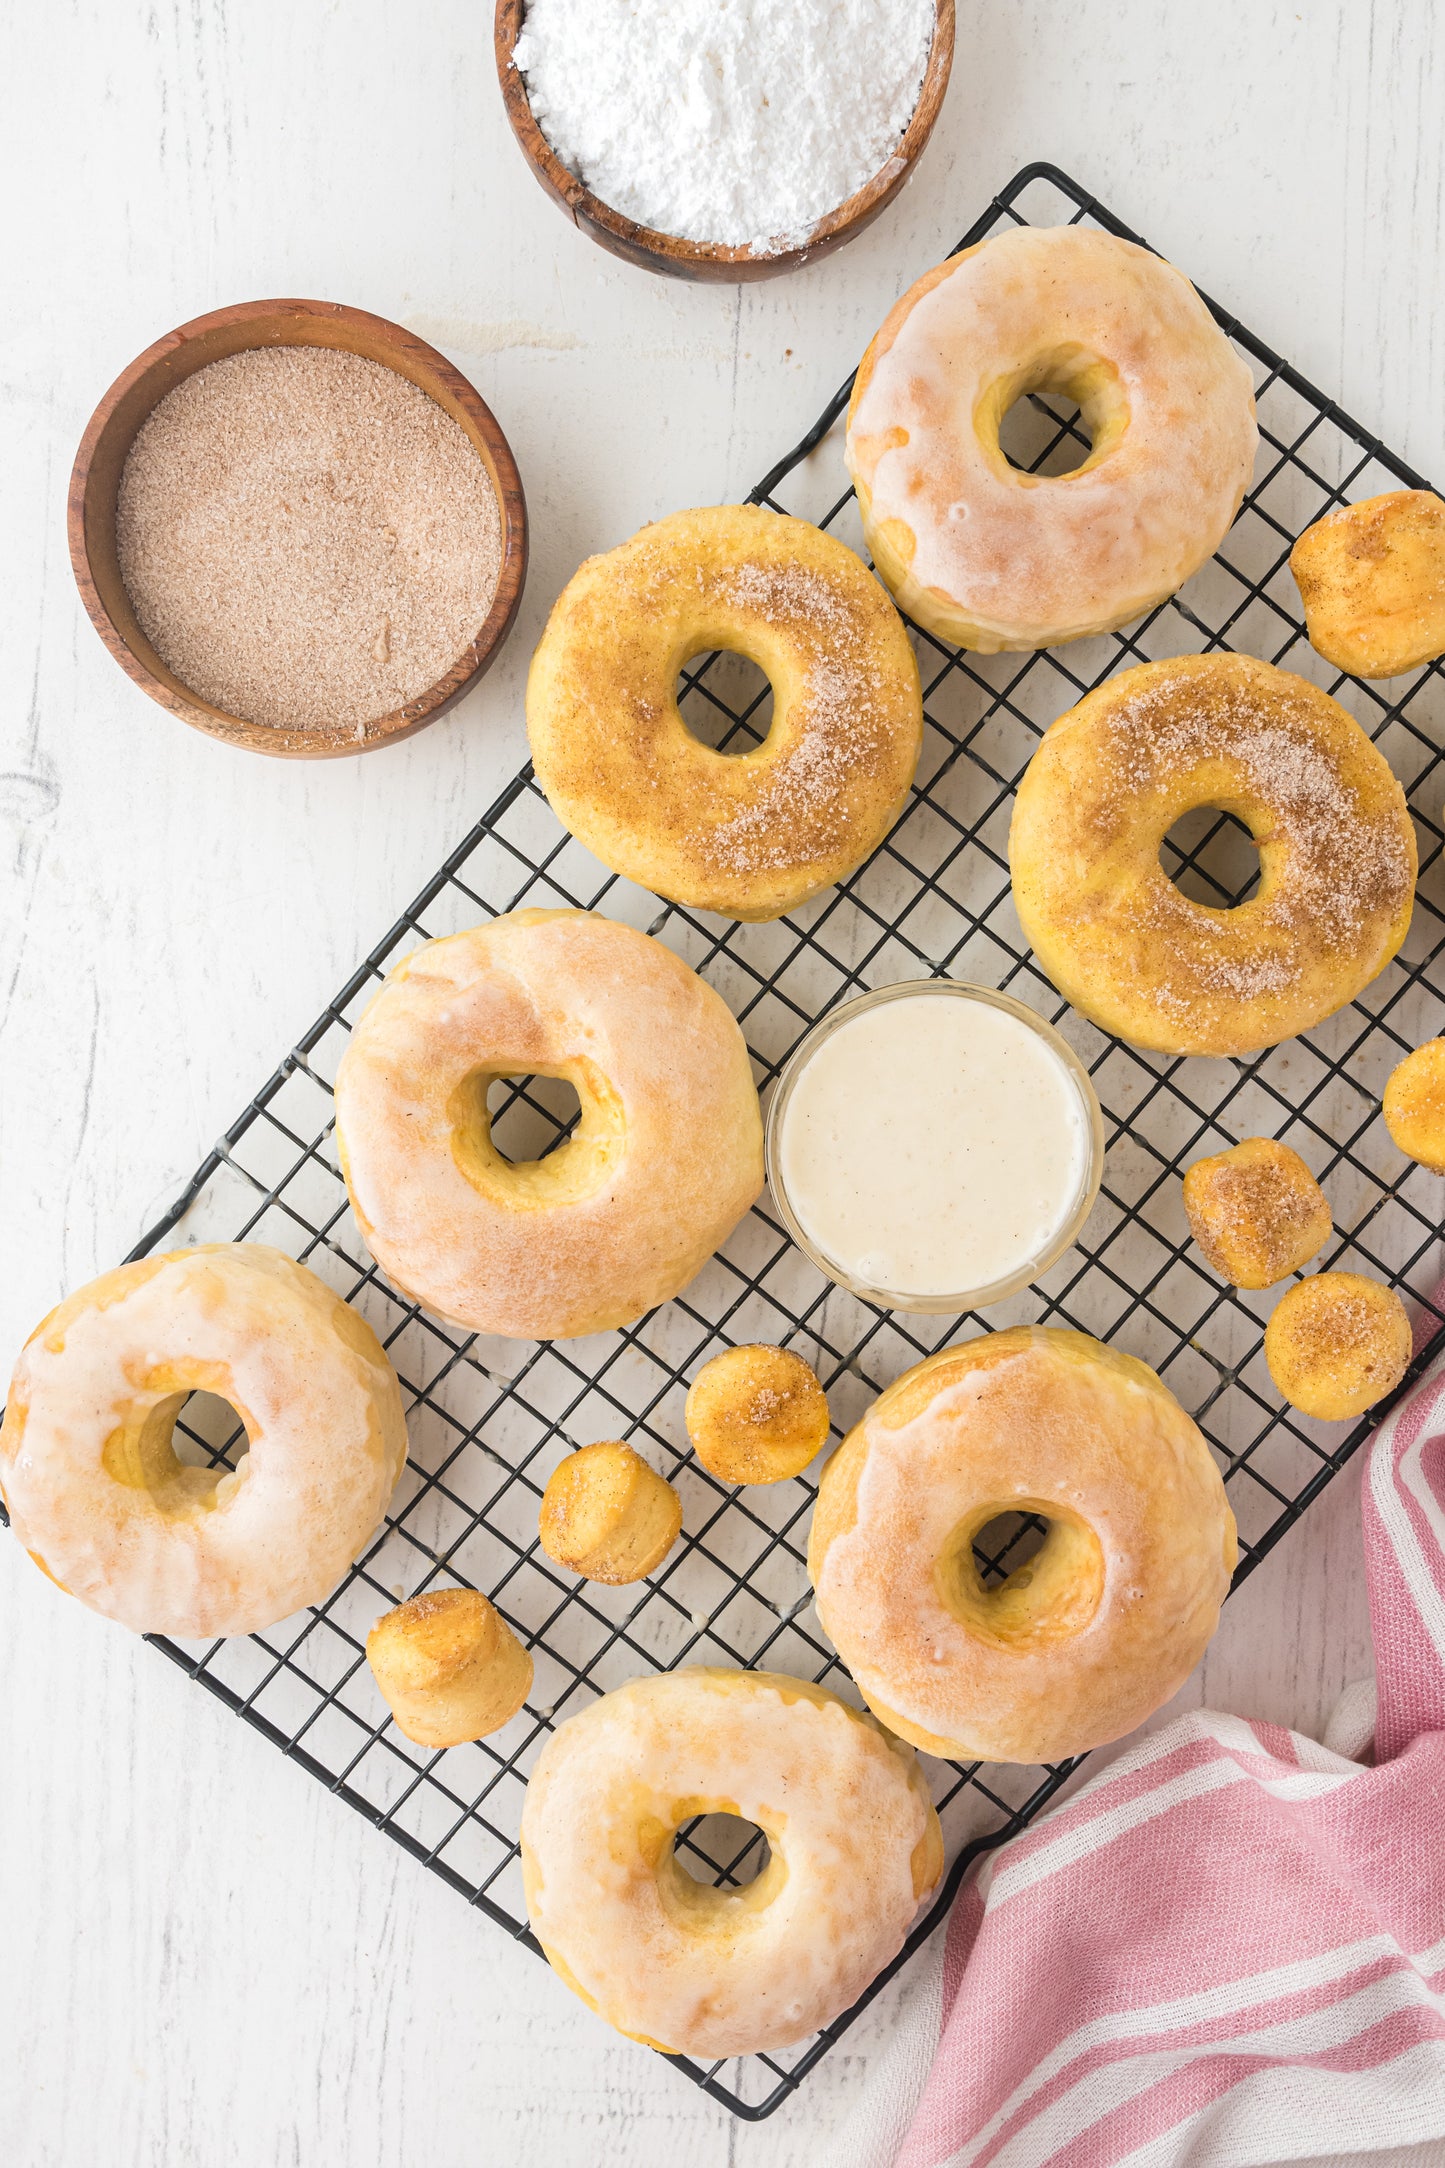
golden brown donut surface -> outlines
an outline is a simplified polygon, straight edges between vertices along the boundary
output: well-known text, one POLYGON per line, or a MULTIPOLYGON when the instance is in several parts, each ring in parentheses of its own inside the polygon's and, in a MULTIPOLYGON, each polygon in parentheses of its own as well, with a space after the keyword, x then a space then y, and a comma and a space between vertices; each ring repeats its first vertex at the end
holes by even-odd
POLYGON ((721 1481, 732 1484, 767 1484, 798 1476, 827 1441, 830 1425, 827 1400, 815 1372, 798 1354, 777 1347, 755 1343, 726 1350, 703 1367, 688 1390, 684 1417, 690 1443, 700 1463, 721 1481))
POLYGON ((646 1577, 662 1563, 675 1542, 681 1526, 682 1504, 677 1491, 630 1447, 619 1441, 603 1441, 578 1449, 561 1462, 548 1481, 541 1504, 539 1526, 542 1548, 553 1561, 591 1581, 624 1585, 646 1577))
POLYGON ((820 1618, 869 1705, 885 1725, 926 1752, 958 1759, 1049 1763, 1123 1736, 1177 1691, 1212 1637, 1236 1558, 1235 1522, 1203 1435, 1154 1373, 1139 1361, 1072 1331, 1025 1326, 946 1349, 907 1372, 881 1396, 824 1469, 807 1555, 820 1618), (1012 1513, 1036 1513, 1049 1524, 1043 1548, 998 1587, 984 1587, 971 1548, 988 1523, 1012 1513))
POLYGON ((366 1654, 375 1679, 401 1731, 418 1745, 442 1749, 480 1738, 503 1727, 521 1707, 532 1684, 533 1660, 491 1603, 477 1591, 460 1587, 425 1592, 395 1607, 376 1622, 367 1636, 366 1654))
POLYGON ((921 1899, 937 1884, 943 1865, 941 1830, 913 1750, 820 1686, 779 1674, 697 1667, 633 1680, 562 1724, 544 1747, 528 1786, 520 1829, 528 1919, 551 1964, 566 1984, 614 2027, 664 2050, 711 2058, 783 2047, 804 2038, 848 2007, 899 1950, 921 1899), (708 1813, 734 1815, 761 1828, 772 1856, 751 1884, 731 1889, 695 1881, 676 1857, 672 1842, 681 1823, 708 1813))
POLYGON ((1417 861, 1415 837, 1401 787, 1362 729, 1338 703, 1300 677, 1244 656, 1220 654, 1147 663, 1110 680, 1053 723, 1030 763, 1016 799, 1009 842, 1013 895, 1025 933, 1058 990, 1096 1024, 1137 1045, 1177 1054, 1244 1055, 1309 1029, 1359 994, 1394 956, 1409 929, 1417 861), (1189 900, 1162 870, 1159 848, 1176 820, 1204 805, 1232 812, 1250 829, 1261 856, 1259 892, 1237 908, 1218 909, 1189 900))
POLYGON ((1365 679, 1382 679, 1404 673, 1445 653, 1445 502, 1428 491, 1400 490, 1340 508, 1316 523, 1297 540, 1289 560, 1305 610, 1309 639, 1317 652, 1339 669, 1365 679))
POLYGON ((1342 1421, 1361 1415, 1401 1383, 1410 1362, 1412 1334, 1404 1303, 1396 1292, 1362 1275, 1336 1271, 1317 1274, 1296 1283, 1282 1296, 1267 1324, 1264 1347, 1269 1372, 1283 1397, 1304 1414, 1323 1420, 1342 1421))
POLYGON ((1445 1039, 1436 1038, 1413 1050, 1396 1066, 1387 1083, 1383 1099, 1383 1115, 1392 1138, 1399 1149, 1433 1172, 1445 1173, 1445 1039))
POLYGON ((921 278, 893 309, 863 357, 849 407, 846 451, 867 541, 881 576, 911 618, 941 639, 979 650, 1032 649, 1098 633, 1128 622, 1176 591, 1215 550, 1235 517, 1252 472, 1257 439, 1251 375, 1185 277, 1150 251, 1106 233, 1073 226, 1009 230, 957 255, 921 278), (1015 401, 1036 391, 1076 402, 1092 450, 1072 473, 1048 476, 1016 470, 1000 446, 1000 424, 1015 401))
POLYGON ((922 709, 917 665, 902 622, 884 590, 846 545, 805 522, 752 507, 722 506, 671 515, 582 566, 557 601, 532 662, 527 689, 528 729, 537 776, 557 816, 607 867, 676 902, 742 919, 775 918, 848 875, 881 842, 902 809, 921 747, 922 709), (690 660, 714 648, 740 651, 764 669, 774 689, 773 721, 763 744, 748 753, 720 754, 689 732, 676 703, 678 673, 690 660))
POLYGON ((1298 1153, 1275 1139, 1248 1138, 1224 1152, 1195 1162, 1184 1175, 1183 1197, 1193 1237, 1214 1270, 1237 1287, 1254 1290, 1266 1288, 1300 1270, 1322 1248, 1333 1230, 1332 1214, 1324 1194, 1298 1153))
POLYGON ((659 941, 591 912, 524 910, 426 945, 398 964, 359 1021, 336 1075, 336 1132, 342 1167, 362 1235, 395 1284, 443 1316, 475 1329, 523 1340, 575 1336, 620 1326, 680 1292, 734 1227, 763 1186, 761 1119, 745 1041, 723 999, 659 941), (486 1094, 494 1078, 542 1074, 572 1081, 583 1110, 575 1134, 540 1161, 509 1163, 492 1144, 486 1094))

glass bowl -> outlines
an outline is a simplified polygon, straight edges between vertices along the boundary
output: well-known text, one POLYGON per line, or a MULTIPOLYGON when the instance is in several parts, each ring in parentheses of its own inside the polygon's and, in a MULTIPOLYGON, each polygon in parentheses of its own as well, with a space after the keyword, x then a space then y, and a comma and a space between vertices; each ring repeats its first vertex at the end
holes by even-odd
POLYGON ((1007 994, 962 982, 939 978, 898 982, 853 999, 822 1017, 796 1046, 779 1076, 767 1112, 765 1134, 766 1175, 775 1206, 794 1242, 831 1280, 881 1308, 929 1314, 954 1314, 995 1304, 1034 1282, 1076 1239, 1099 1193, 1105 1154, 1103 1120, 1099 1102, 1086 1069, 1062 1037, 1028 1007, 1007 994), (1047 1243, 1004 1276, 989 1283, 942 1293, 921 1294, 869 1285, 826 1253, 806 1230, 787 1191, 781 1164, 782 1127, 790 1100, 799 1079, 824 1042, 863 1012, 888 1002, 921 997, 973 1001, 1002 1010, 1044 1039, 1077 1091, 1088 1137, 1085 1164, 1075 1195, 1047 1243))

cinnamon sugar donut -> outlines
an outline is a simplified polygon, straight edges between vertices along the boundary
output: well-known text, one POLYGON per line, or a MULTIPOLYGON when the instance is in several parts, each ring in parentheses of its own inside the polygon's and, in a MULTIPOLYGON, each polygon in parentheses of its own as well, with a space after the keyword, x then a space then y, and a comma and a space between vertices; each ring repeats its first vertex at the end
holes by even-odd
POLYGON ((940 639, 978 650, 1033 649, 1114 629, 1175 593, 1217 548, 1235 517, 1253 469, 1257 437, 1251 376, 1188 281, 1168 264, 1132 242, 1073 226, 1011 230, 955 256, 919 280, 892 311, 863 357, 849 407, 846 454, 874 564, 906 614, 940 639), (1051 477, 1019 472, 1000 449, 999 426, 1015 401, 1037 391, 1077 402, 1093 448, 1075 472, 1051 477))
POLYGON ((816 2031, 850 2005, 898 1951, 920 1901, 938 1882, 944 1858, 938 1821, 913 1752, 823 1688, 777 1673, 696 1668, 636 1679, 564 1723, 542 1752, 528 1786, 521 1822, 522 1865, 530 1925, 564 1983, 618 2030, 666 2051, 710 2059, 786 2047, 816 2031), (763 1830, 772 1856, 751 1885, 730 1889, 696 1882, 674 1857, 673 1833, 692 1817, 715 1813, 739 1816, 763 1830))
POLYGON ((1175 1054, 1242 1055, 1308 1030, 1358 995, 1396 954, 1410 924, 1417 862, 1415 837, 1402 789, 1361 728, 1337 702, 1301 678, 1243 655, 1182 656, 1137 667, 1110 680, 1053 723, 1036 752, 1017 794, 1009 841, 1013 896, 1025 934, 1058 990, 1085 1016, 1133 1044, 1175 1054), (1159 848, 1176 820, 1199 806, 1228 810, 1249 827, 1260 853, 1258 894, 1234 909, 1218 909, 1192 901, 1163 873, 1159 848))
POLYGON ((888 1728, 928 1753, 966 1760, 1050 1763, 1123 1736, 1177 1691, 1211 1639, 1236 1559, 1235 1526, 1220 1477, 1201 1433, 1152 1370, 1078 1332, 1023 1326, 941 1351, 898 1378, 845 1440, 823 1473, 807 1555, 819 1616, 869 1705, 888 1728), (984 1587, 971 1550, 985 1524, 1012 1513, 1036 1513, 1050 1524, 1042 1549, 998 1586, 984 1587))
POLYGON ((641 530, 629 543, 585 562, 556 603, 531 665, 527 691, 528 728, 537 775, 552 807, 579 840, 612 870, 675 902, 750 921, 775 918, 843 878, 880 844, 902 808, 921 748, 922 708, 918 669, 907 635, 888 597, 850 548, 806 522, 746 505, 677 513, 641 530), (745 753, 720 754, 689 732, 676 702, 677 673, 693 658, 714 648, 739 651, 761 666, 774 688, 773 722, 762 745, 745 753))
POLYGON ((518 1339, 570 1337, 618 1327, 678 1293, 731 1231, 763 1187, 761 1120, 746 1042, 722 998, 659 941, 588 911, 530 909, 427 944, 396 966, 356 1027, 335 1078, 336 1134, 341 1165, 361 1233, 394 1283, 436 1312, 469 1328, 518 1339), (509 1163, 491 1141, 487 1088, 496 1077, 539 1074, 570 1079, 583 1109, 575 1134, 539 1161, 509 1163))
POLYGON ((106 1273, 62 1302, 31 1335, 16 1366, 0 1440, 0 1483, 17 1535, 37 1564, 65 1591, 136 1632, 196 1638, 253 1633, 324 1599, 376 1531, 405 1459, 406 1431, 396 1377, 368 1323, 311 1273, 277 1249, 214 1243, 148 1258, 106 1273), (183 1465, 171 1445, 176 1417, 187 1397, 200 1390, 229 1400, 245 1428, 249 1450, 236 1471, 183 1465))

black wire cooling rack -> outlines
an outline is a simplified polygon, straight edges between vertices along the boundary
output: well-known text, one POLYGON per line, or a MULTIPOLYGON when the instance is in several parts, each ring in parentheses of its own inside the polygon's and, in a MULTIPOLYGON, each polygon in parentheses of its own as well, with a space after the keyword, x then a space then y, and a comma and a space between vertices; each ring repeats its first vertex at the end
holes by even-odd
MULTIPOLYGON (((368 1316, 390 1351, 408 1402, 411 1454, 383 1533, 328 1602, 268 1633, 206 1646, 156 1645, 263 1735, 529 1948, 515 1837, 527 1774, 553 1725, 637 1672, 686 1663, 762 1666, 822 1679, 857 1700, 812 1611, 803 1555, 814 1480, 733 1492, 691 1460, 681 1416, 687 1380, 725 1345, 757 1340, 793 1345, 819 1368, 840 1433, 900 1371, 963 1332, 1049 1320, 1111 1340, 1152 1365, 1201 1424, 1222 1466, 1240 1527, 1242 1580, 1320 1492, 1369 1431, 1316 1425, 1281 1407, 1262 1360, 1262 1324, 1273 1299, 1222 1287, 1189 1244, 1178 1179, 1190 1160, 1251 1134, 1279 1135, 1299 1150, 1329 1194, 1337 1232, 1325 1261, 1393 1282, 1419 1307, 1421 1356, 1443 1320, 1427 1301, 1437 1282, 1440 1181, 1401 1159, 1378 1118, 1382 1085, 1401 1054, 1441 1028, 1442 806, 1445 681, 1437 664, 1383 691, 1329 671, 1307 645, 1286 560, 1295 536, 1329 507, 1420 479, 1227 314, 1214 310, 1256 377, 1262 441, 1256 480, 1220 553, 1178 596, 1128 631, 1032 656, 978 657, 916 632, 928 725, 917 787, 889 840, 850 881, 779 923, 741 926, 669 906, 610 875, 559 827, 528 771, 511 783, 264 1086, 134 1255, 166 1238, 269 1240, 304 1260, 368 1316), (595 907, 656 934, 720 989, 743 1024, 763 1091, 821 1011, 879 983, 939 973, 1009 990, 1059 1026, 1093 1073, 1110 1147, 1102 1192, 1080 1241, 1036 1286, 985 1316, 941 1320, 884 1313, 831 1286, 791 1244, 765 1198, 684 1296, 627 1330, 580 1341, 524 1346, 462 1335, 396 1293, 370 1259, 348 1211, 332 1138, 330 1084, 349 1029, 388 967, 418 942, 522 905, 595 907), (1420 895, 1405 949, 1358 1002, 1311 1033, 1252 1060, 1170 1060, 1114 1042, 1066 1008, 1033 964, 1011 904, 1005 845, 1013 789, 1046 726, 1118 668, 1165 655, 1224 647, 1281 662, 1324 685, 1362 721, 1408 790, 1421 841, 1420 895), (454 1581, 487 1591, 534 1654, 530 1704, 497 1736, 439 1754, 416 1748, 395 1730, 363 1660, 366 1630, 394 1600, 454 1581), (538 1503, 549 1473, 576 1444, 628 1436, 675 1482, 685 1502, 682 1541, 650 1581, 618 1590, 573 1581, 538 1550, 538 1503)), ((952 1868, 887 1979, 943 1916, 968 1862, 1036 1815, 1076 1765, 1026 1770, 927 1761, 952 1868)), ((848 384, 750 499, 860 540, 838 438, 848 384)), ((684 674, 684 712, 709 743, 742 750, 766 731, 768 689, 735 655, 705 657, 684 674)), ((1258 869, 1252 844, 1231 818, 1201 812, 1171 836, 1165 859, 1186 893, 1219 905, 1245 900, 1258 869)), ((770 2114, 844 2033, 862 2004, 791 2054, 678 2066, 741 2117, 770 2114)), ((1128 230, 1056 168, 1035 164, 1016 176, 959 246, 1012 224, 1078 222, 1128 230)), ((539 1157, 567 1132, 566 1086, 525 1078, 494 1088, 496 1142, 512 1158, 539 1157)), ((1066 472, 1089 448, 1073 413, 1055 399, 1015 408, 1004 440, 1017 465, 1066 472)), ((721 1883, 751 1878, 763 1841, 734 1824, 690 1826, 678 1841, 692 1872, 721 1883)), ((177 1444, 214 1464, 245 1448, 232 1410, 196 1396, 177 1444)), ((1039 1539, 1036 1521, 997 1529, 979 1566, 998 1579, 1039 1539)))

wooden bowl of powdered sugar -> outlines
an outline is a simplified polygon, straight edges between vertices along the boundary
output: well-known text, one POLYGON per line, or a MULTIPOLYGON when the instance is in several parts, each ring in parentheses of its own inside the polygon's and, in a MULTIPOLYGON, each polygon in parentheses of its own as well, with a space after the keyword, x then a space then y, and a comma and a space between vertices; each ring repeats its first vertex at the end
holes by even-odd
POLYGON ((851 240, 881 212, 908 179, 932 132, 947 85, 954 47, 955 0, 835 0, 826 8, 792 0, 505 0, 496 0, 495 58, 509 122, 540 183, 585 234, 615 255, 654 272, 697 281, 750 282, 799 268, 851 240))
POLYGON ((83 436, 71 478, 68 512, 71 559, 84 604, 103 641, 131 678, 164 707, 206 733, 248 750, 289 757, 338 757, 393 742, 420 729, 458 701, 489 667, 514 621, 527 568, 527 518, 520 479, 507 440, 483 399, 441 354, 397 324, 339 304, 281 298, 226 307, 181 326, 140 355, 104 396, 83 436))

